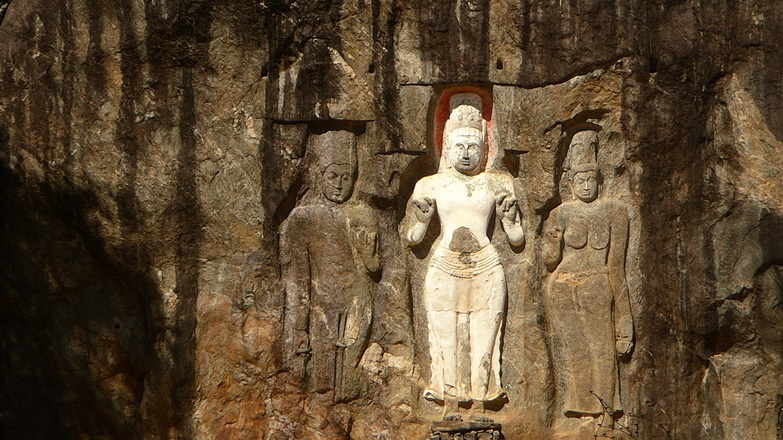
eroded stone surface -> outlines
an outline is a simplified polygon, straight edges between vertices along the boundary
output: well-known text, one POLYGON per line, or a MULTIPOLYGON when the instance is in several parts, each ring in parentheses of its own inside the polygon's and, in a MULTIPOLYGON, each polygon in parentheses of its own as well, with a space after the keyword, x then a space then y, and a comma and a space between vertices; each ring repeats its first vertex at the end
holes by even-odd
MULTIPOLYGON (((441 233, 435 220, 417 249, 409 250, 399 237, 415 183, 438 172, 440 153, 437 106, 444 91, 454 87, 478 89, 493 101, 489 166, 510 179, 524 225, 527 246, 516 254, 498 222, 489 222, 487 236, 497 251, 507 288, 500 380, 509 400, 490 410, 508 438, 537 439, 597 432, 596 420, 560 419, 553 327, 545 303, 549 278, 544 262, 545 227, 571 198, 563 170, 573 129, 600 125, 601 199, 621 201, 627 210, 628 234, 625 275, 635 327, 633 357, 618 367, 624 417, 600 427, 602 434, 646 438, 775 438, 780 435, 781 317, 781 140, 783 133, 780 32, 783 8, 779 2, 612 1, 328 2, 55 0, 12 0, 0 26, 0 225, 1 435, 11 438, 425 438, 442 408, 420 397, 430 378, 427 320, 422 298, 432 242, 441 233), (354 373, 362 379, 354 400, 308 390, 285 359, 286 281, 282 269, 281 231, 301 216, 306 243, 319 243, 318 234, 373 225, 380 270, 368 271, 357 251, 346 268, 372 288, 372 322, 354 373), (312 142, 312 134, 347 131, 355 137, 357 176, 350 198, 342 204, 323 199, 320 169, 310 159, 333 144, 312 142), (319 203, 329 215, 300 215, 319 203)), ((356 249, 352 237, 318 250, 328 260, 330 246, 356 249)), ((454 247, 471 248, 468 235, 454 247)))

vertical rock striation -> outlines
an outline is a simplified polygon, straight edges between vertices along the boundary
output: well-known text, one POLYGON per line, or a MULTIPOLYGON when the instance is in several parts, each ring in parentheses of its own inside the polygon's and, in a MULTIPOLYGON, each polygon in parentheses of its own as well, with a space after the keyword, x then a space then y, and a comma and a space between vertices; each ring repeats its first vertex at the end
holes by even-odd
MULTIPOLYGON (((562 388, 555 375, 550 309, 544 299, 549 275, 542 254, 544 227, 554 209, 571 199, 564 173, 570 137, 587 126, 601 137, 597 160, 604 179, 601 193, 628 206, 629 223, 626 274, 635 329, 635 347, 628 361, 620 363, 620 391, 625 414, 611 429, 632 438, 781 438, 783 328, 783 74, 783 5, 771 0, 741 2, 581 0, 552 2, 388 0, 222 1, 16 0, 0 3, 0 259, 0 438, 391 438, 424 438, 442 408, 421 396, 430 375, 426 317, 421 298, 430 247, 440 231, 432 226, 418 248, 407 250, 398 233, 416 181, 437 171, 442 139, 441 97, 456 90, 479 91, 493 102, 487 165, 513 179, 528 243, 519 253, 501 245, 498 222, 489 227, 507 278, 508 300, 503 335, 502 384, 508 399, 490 410, 508 439, 567 437, 561 418, 562 388), (318 203, 322 175, 315 162, 330 147, 311 138, 340 130, 354 136, 357 170, 353 195, 345 211, 376 225, 380 270, 372 275, 372 329, 356 370, 363 374, 354 397, 336 400, 300 386, 285 355, 286 284, 281 273, 280 231, 293 213, 318 203)), ((313 226, 294 237, 299 243, 328 243, 316 254, 329 256, 328 234, 313 226)))

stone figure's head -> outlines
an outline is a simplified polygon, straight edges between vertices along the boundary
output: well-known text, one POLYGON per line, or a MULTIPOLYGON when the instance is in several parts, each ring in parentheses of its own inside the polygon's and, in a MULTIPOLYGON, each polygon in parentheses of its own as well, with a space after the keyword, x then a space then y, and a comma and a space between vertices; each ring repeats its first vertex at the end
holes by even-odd
POLYGON ((590 130, 577 132, 573 136, 569 148, 570 161, 571 168, 569 174, 570 185, 573 195, 584 202, 589 203, 597 199, 599 195, 601 180, 601 174, 596 162, 596 158, 598 141, 598 136, 597 132, 590 130))
POLYGON ((329 201, 340 204, 349 200, 352 195, 356 178, 356 137, 352 132, 344 130, 330 130, 323 133, 313 133, 309 134, 308 149, 317 158, 318 164, 317 171, 321 173, 317 177, 317 183, 321 188, 322 195, 329 201))
POLYGON ((334 163, 329 165, 323 170, 321 184, 323 193, 326 199, 335 203, 343 203, 351 197, 353 191, 355 179, 354 170, 352 165, 348 163, 342 163, 338 164, 334 163))
POLYGON ((481 97, 473 93, 456 93, 450 99, 451 113, 445 127, 446 137, 446 151, 448 164, 460 172, 467 175, 474 175, 482 171, 486 156, 485 138, 486 124, 481 113, 481 97))
POLYGON ((597 199, 599 194, 601 179, 600 173, 596 167, 591 168, 584 166, 574 170, 571 180, 571 189, 575 197, 584 202, 589 203, 597 199))

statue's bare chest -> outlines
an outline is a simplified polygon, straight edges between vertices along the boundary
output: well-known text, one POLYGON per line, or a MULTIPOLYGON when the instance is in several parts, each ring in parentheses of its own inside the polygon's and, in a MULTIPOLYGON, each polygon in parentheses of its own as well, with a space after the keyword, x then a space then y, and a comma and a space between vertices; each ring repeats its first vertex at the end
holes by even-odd
POLYGON ((486 219, 491 215, 494 206, 495 196, 494 191, 491 190, 483 179, 473 181, 455 181, 449 182, 438 189, 436 196, 437 209, 442 217, 450 217, 454 215, 461 217, 473 217, 486 219))

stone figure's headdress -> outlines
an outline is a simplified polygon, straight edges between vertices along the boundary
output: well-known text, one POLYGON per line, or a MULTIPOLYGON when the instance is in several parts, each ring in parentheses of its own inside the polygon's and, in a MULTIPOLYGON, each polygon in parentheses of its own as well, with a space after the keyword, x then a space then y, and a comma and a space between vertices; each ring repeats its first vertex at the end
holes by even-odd
MULTIPOLYGON (((473 135, 479 137, 482 141, 486 141, 486 127, 487 123, 482 114, 482 100, 481 96, 475 93, 462 92, 453 94, 449 99, 449 117, 444 126, 442 144, 442 151, 439 169, 444 170, 451 167, 447 155, 450 135, 458 134, 473 135)), ((487 160, 485 156, 483 160, 487 160)))
POLYGON ((482 99, 478 94, 472 93, 456 93, 450 97, 449 102, 450 115, 445 124, 444 131, 445 136, 444 140, 447 142, 448 136, 454 133, 478 135, 483 141, 485 139, 486 129, 486 122, 482 116, 482 99))
POLYGON ((355 170, 356 162, 356 137, 353 132, 342 130, 331 130, 321 134, 311 133, 308 140, 308 150, 312 152, 318 159, 318 172, 321 173, 331 164, 350 164, 355 170))
POLYGON ((581 172, 592 171, 599 173, 597 161, 597 156, 598 136, 597 132, 590 130, 583 130, 574 134, 569 147, 567 167, 569 170, 569 181, 576 174, 581 172))

